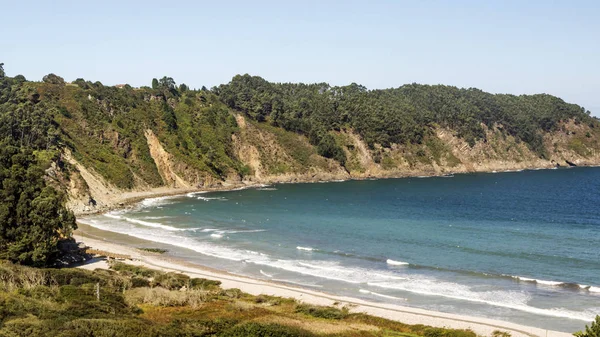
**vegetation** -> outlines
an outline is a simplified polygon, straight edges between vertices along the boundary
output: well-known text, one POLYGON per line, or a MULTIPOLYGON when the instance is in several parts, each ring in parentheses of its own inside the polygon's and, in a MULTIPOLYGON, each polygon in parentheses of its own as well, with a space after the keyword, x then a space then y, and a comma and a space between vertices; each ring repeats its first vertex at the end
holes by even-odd
POLYGON ((38 269, 0 262, 0 336, 216 336, 332 336, 341 337, 359 336, 363 337, 378 336, 477 337, 472 331, 433 328, 420 325, 410 325, 362 314, 350 314, 346 308, 321 307, 299 304, 294 300, 268 296, 252 296, 235 289, 222 290, 216 281, 190 278, 181 274, 166 273, 121 263, 112 263, 112 270, 38 269), (159 284, 158 279, 179 279, 182 283, 169 285, 159 284), (144 279, 145 285, 135 284, 144 279))
POLYGON ((567 122, 586 126, 576 135, 570 133, 565 148, 581 156, 591 156, 599 146, 599 123, 583 108, 549 95, 494 95, 475 89, 412 84, 393 89, 371 90, 356 84, 334 88, 325 83, 309 84, 271 83, 259 77, 238 74, 229 83, 210 89, 195 90, 167 76, 153 79, 150 87, 108 86, 79 78, 71 83, 54 74, 48 74, 39 82, 28 81, 20 75, 9 78, 0 64, 0 251, 0 258, 27 265, 49 266, 62 254, 60 247, 76 227, 73 214, 65 208, 66 190, 70 183, 81 182, 77 189, 84 195, 90 190, 66 154, 120 189, 146 188, 174 183, 157 166, 151 154, 159 145, 164 147, 176 173, 196 185, 210 184, 232 178, 237 179, 251 175, 257 164, 266 174, 283 174, 338 170, 329 157, 351 172, 364 172, 360 155, 345 130, 358 133, 371 149, 372 159, 384 169, 395 169, 404 161, 410 166, 421 165, 456 166, 461 162, 434 133, 441 128, 448 129, 471 144, 487 140, 486 128, 496 127, 499 137, 511 136, 544 158, 557 149, 548 149, 542 140, 544 133, 561 129, 567 122), (250 167, 238 159, 239 141, 242 136, 256 147, 260 162, 250 167), (254 135, 240 129, 234 117, 244 114, 254 135), (263 149, 270 140, 277 145, 271 149, 263 149), (401 145, 405 152, 394 152, 395 145, 401 145), (155 136, 160 144, 149 144, 155 136))
POLYGON ((141 247, 137 249, 147 252, 148 252, 160 254, 164 254, 164 253, 168 252, 168 250, 159 248, 151 248, 145 247, 141 247))
MULTIPOLYGON (((61 164, 57 157, 58 139, 58 131, 47 106, 39 100, 39 95, 29 83, 21 75, 11 78, 4 76, 4 71, 0 64, 0 180, 2 184, 0 188, 0 258, 27 265, 42 266, 51 265, 61 254, 58 246, 62 240, 69 238, 72 230, 76 228, 75 219, 72 213, 64 207, 65 195, 53 187, 47 177, 46 170, 50 169, 51 164, 61 164)), ((59 83, 61 79, 54 75, 47 75, 45 81, 59 83)))
POLYGON ((329 131, 350 128, 357 131, 371 147, 377 144, 387 147, 393 144, 422 144, 436 125, 452 129, 471 144, 486 137, 483 126, 501 125, 507 133, 524 142, 542 157, 546 155, 542 139, 543 133, 556 130, 562 121, 573 119, 580 123, 597 124, 585 109, 550 95, 512 95, 490 94, 474 88, 462 89, 450 86, 409 84, 395 89, 371 90, 356 84, 338 87, 332 87, 325 83, 311 84, 271 83, 259 77, 247 75, 236 75, 229 84, 218 86, 216 91, 222 101, 231 108, 244 113, 251 118, 305 134, 318 149, 321 155, 335 159, 343 163, 344 156, 332 141, 329 131))
POLYGON ((573 334, 574 336, 579 337, 600 337, 600 316, 596 316, 595 320, 594 320, 589 327, 586 324, 585 331, 579 331, 573 334))

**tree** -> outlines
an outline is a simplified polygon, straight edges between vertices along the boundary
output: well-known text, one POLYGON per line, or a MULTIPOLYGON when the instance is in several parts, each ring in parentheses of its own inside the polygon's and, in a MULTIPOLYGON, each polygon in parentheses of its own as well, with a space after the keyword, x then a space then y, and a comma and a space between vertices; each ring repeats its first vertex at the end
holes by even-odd
POLYGON ((171 91, 175 89, 176 88, 176 84, 173 78, 165 76, 159 80, 158 83, 158 84, 161 89, 171 91))
POLYGON ((63 78, 52 73, 49 74, 44 76, 43 78, 43 82, 50 83, 50 84, 65 85, 65 82, 63 78))
POLYGON ((1 78, 5 77, 5 73, 3 68, 4 64, 5 63, 0 63, 0 78, 1 78))
POLYGON ((585 330, 585 332, 581 331, 575 332, 573 335, 577 337, 600 337, 600 315, 597 315, 595 319, 591 324, 591 326, 586 325, 585 330))
POLYGON ((153 78, 152 81, 152 89, 156 89, 154 90, 158 89, 159 85, 159 83, 157 79, 155 78, 153 78))
POLYGON ((58 246, 60 241, 69 237, 76 226, 74 214, 64 206, 65 195, 51 187, 46 185, 44 178, 45 173, 31 150, 25 147, 20 148, 9 145, 6 139, 2 144, 0 155, 0 176, 2 183, 0 190, 0 259, 5 259, 17 263, 36 266, 48 266, 59 256, 60 252, 58 246))

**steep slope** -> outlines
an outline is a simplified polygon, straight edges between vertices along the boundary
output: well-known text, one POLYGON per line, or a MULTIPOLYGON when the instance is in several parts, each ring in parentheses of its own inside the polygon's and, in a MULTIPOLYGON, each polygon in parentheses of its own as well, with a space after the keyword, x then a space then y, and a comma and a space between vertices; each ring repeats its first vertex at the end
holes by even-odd
POLYGON ((48 173, 54 185, 67 191, 70 198, 69 207, 79 213, 99 211, 133 198, 203 189, 227 188, 258 183, 322 181, 331 180, 433 175, 467 172, 512 170, 600 164, 600 123, 579 107, 548 95, 519 96, 493 95, 472 89, 459 89, 454 87, 409 85, 394 89, 369 91, 360 86, 330 87, 325 84, 273 84, 257 78, 237 77, 229 84, 209 91, 174 87, 174 82, 163 83, 157 88, 110 87, 82 80, 69 84, 53 74, 41 82, 29 82, 22 79, 3 78, 2 85, 14 98, 4 100, 1 106, 2 132, 17 141, 33 144, 41 157, 55 158, 48 173))

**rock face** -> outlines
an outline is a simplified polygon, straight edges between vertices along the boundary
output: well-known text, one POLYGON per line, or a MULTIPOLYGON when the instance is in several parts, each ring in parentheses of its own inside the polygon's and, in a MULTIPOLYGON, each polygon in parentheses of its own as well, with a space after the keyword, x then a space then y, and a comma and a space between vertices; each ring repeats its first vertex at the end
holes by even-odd
POLYGON ((190 188, 191 184, 183 179, 176 173, 174 168, 175 164, 173 159, 173 155, 169 154, 164 148, 151 129, 147 129, 144 133, 146 138, 150 154, 163 180, 163 183, 167 186, 171 186, 174 188, 190 188))
MULTIPOLYGON (((148 151, 161 178, 163 187, 153 188, 136 175, 136 186, 131 190, 119 189, 105 179, 91 167, 86 167, 76 160, 67 149, 63 153, 63 159, 73 167, 66 187, 70 198, 69 207, 77 213, 91 212, 122 203, 126 196, 133 197, 149 196, 155 193, 174 193, 197 189, 234 187, 257 183, 300 182, 412 176, 441 175, 456 173, 517 170, 532 168, 549 168, 600 164, 600 140, 597 132, 586 125, 565 122, 559 130, 544 135, 545 154, 541 155, 531 151, 526 144, 505 133, 501 124, 485 130, 485 140, 480 140, 472 146, 450 129, 437 128, 420 144, 394 144, 386 149, 376 144, 370 148, 358 134, 348 129, 331 133, 345 152, 347 160, 343 166, 335 160, 319 156, 316 149, 304 136, 262 123, 253 122, 238 114, 235 118, 239 130, 230 136, 232 141, 231 158, 241 166, 238 172, 229 171, 218 177, 213 174, 191 167, 166 150, 159 138, 151 129, 144 130, 148 151)), ((129 143, 117 134, 110 137, 118 149, 129 148, 129 143)))

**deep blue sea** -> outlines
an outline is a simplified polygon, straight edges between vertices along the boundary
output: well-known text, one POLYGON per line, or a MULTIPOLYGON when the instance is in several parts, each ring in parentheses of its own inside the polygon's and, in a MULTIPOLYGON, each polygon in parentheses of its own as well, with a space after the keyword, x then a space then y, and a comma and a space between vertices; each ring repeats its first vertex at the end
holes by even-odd
POLYGON ((132 210, 117 211, 80 220, 97 228, 152 241, 156 247, 168 247, 171 254, 196 263, 235 273, 341 295, 453 313, 486 317, 567 332, 578 330, 600 313, 600 167, 455 175, 449 177, 411 178, 303 184, 282 184, 225 192, 197 193, 176 197, 147 199, 132 210))

